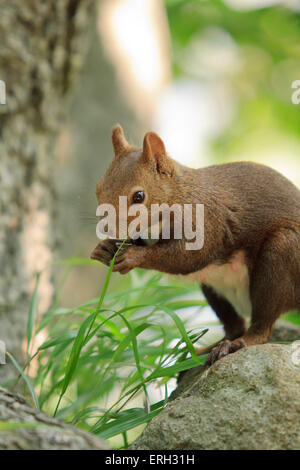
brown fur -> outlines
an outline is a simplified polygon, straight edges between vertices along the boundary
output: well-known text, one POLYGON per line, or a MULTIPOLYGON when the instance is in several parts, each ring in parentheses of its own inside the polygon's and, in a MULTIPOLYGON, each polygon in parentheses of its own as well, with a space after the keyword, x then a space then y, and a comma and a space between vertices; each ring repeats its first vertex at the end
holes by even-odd
MULTIPOLYGON (((122 127, 114 128, 112 137, 115 157, 103 179, 99 183, 96 191, 99 204, 109 202, 117 208, 119 195, 128 195, 128 207, 135 188, 144 189, 146 196, 144 203, 149 209, 151 204, 200 203, 205 205, 205 244, 200 251, 186 251, 185 240, 161 240, 155 246, 131 246, 119 254, 113 270, 124 274, 136 267, 151 269, 173 274, 187 274, 196 272, 210 265, 227 263, 239 249, 245 252, 249 275, 252 312, 250 328, 246 331, 243 322, 228 302, 207 285, 203 287, 204 294, 225 326, 226 338, 211 353, 209 363, 244 346, 267 342, 273 325, 280 314, 292 309, 300 309, 300 191, 286 178, 271 168, 251 162, 236 162, 194 170, 179 164, 167 156, 163 142, 154 132, 148 132, 145 137, 142 150, 129 146, 125 138, 122 127)), ((91 257, 109 264, 115 251, 113 240, 105 240, 96 247, 91 257)))

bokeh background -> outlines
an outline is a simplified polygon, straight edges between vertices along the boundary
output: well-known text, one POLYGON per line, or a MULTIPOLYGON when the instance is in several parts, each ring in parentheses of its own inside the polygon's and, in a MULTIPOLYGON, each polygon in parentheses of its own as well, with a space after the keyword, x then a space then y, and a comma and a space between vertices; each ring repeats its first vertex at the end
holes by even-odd
MULTIPOLYGON (((164 139, 168 153, 181 163, 195 167, 237 160, 250 160, 272 165, 300 186, 300 105, 292 103, 293 82, 300 79, 300 0, 99 0, 94 22, 91 43, 77 87, 68 108, 68 118, 59 136, 56 182, 59 197, 57 202, 61 237, 56 259, 78 258, 78 266, 73 267, 61 293, 61 304, 75 306, 97 295, 103 283, 107 268, 100 265, 80 266, 80 258, 88 257, 97 242, 95 214, 96 208, 95 188, 97 181, 104 173, 112 157, 110 136, 112 127, 118 122, 122 125, 130 142, 140 147, 145 131, 154 130, 164 139)), ((118 274, 113 276, 111 289, 119 289, 127 281, 118 274)))

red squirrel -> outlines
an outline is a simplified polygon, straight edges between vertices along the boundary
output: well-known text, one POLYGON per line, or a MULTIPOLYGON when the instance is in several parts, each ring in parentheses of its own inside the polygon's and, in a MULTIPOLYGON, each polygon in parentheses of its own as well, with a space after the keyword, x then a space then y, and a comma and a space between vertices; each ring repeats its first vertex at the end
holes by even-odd
MULTIPOLYGON (((220 358, 243 347, 267 342, 274 323, 281 314, 293 309, 300 310, 300 191, 285 177, 273 169, 264 165, 250 162, 234 162, 197 169, 192 169, 178 163, 167 155, 163 141, 155 132, 148 132, 143 139, 143 148, 139 149, 128 144, 121 126, 116 126, 112 133, 112 142, 115 156, 105 175, 98 183, 96 193, 99 204, 110 203, 118 210, 118 195, 127 196, 128 207, 136 203, 142 203, 149 209, 152 204, 203 204, 205 216, 204 228, 205 236, 203 248, 196 250, 186 250, 185 239, 160 239, 152 246, 134 244, 119 252, 114 263, 114 271, 124 274, 137 267, 156 270, 167 273, 193 276, 202 286, 203 295, 224 325, 225 337, 211 351, 206 363, 211 364, 220 358), (252 321, 247 329, 242 315, 250 315, 252 321)), ((117 249, 115 240, 107 239, 99 243, 90 257, 109 265, 117 249)))

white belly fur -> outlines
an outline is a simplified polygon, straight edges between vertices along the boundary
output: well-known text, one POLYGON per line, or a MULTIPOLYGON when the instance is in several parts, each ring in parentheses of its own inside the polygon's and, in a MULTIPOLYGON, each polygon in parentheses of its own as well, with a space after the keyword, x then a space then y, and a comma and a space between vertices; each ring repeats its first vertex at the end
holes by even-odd
POLYGON ((249 277, 248 268, 245 262, 245 254, 242 250, 235 253, 228 263, 222 265, 212 264, 201 270, 189 275, 198 282, 207 284, 207 285, 212 287, 215 291, 226 299, 233 306, 237 313, 243 316, 249 316, 252 310, 249 289, 249 277))

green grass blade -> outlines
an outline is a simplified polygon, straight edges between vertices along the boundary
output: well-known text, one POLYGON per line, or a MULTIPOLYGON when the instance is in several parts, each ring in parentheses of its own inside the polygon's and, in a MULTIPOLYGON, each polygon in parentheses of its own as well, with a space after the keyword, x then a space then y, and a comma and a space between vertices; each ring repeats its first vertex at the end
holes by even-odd
POLYGON ((183 323, 179 317, 174 311, 163 305, 159 305, 159 307, 158 308, 166 313, 172 318, 183 338, 190 353, 192 357, 196 363, 199 363, 199 359, 197 355, 194 347, 193 344, 187 334, 183 323))
POLYGON ((10 359, 14 366, 17 370, 24 380, 31 394, 35 405, 38 410, 39 408, 39 402, 33 386, 32 385, 30 380, 18 363, 12 355, 11 353, 7 352, 6 353, 7 355, 10 359))
POLYGON ((157 370, 151 374, 146 378, 147 382, 154 379, 164 377, 172 377, 179 373, 180 372, 193 368, 200 365, 204 365, 207 355, 205 356, 203 354, 196 365, 193 358, 191 358, 181 362, 177 362, 176 364, 166 367, 162 367, 157 370))
POLYGON ((66 372, 61 391, 55 410, 54 415, 55 416, 57 412, 63 396, 65 393, 70 383, 77 366, 81 350, 88 340, 91 331, 98 314, 100 312, 108 287, 114 264, 115 259, 118 253, 122 247, 126 240, 124 240, 117 251, 112 260, 109 267, 108 273, 107 273, 102 291, 97 308, 94 314, 93 314, 84 321, 80 328, 77 336, 74 342, 67 365, 66 372))
POLYGON ((38 273, 36 282, 33 294, 31 300, 30 304, 28 320, 27 325, 27 357, 29 360, 30 354, 30 347, 32 339, 33 332, 35 320, 35 315, 37 307, 37 297, 38 289, 40 281, 40 277, 41 273, 38 273))
POLYGON ((76 332, 75 331, 71 332, 73 331, 66 333, 61 335, 61 336, 53 338, 49 340, 47 340, 39 346, 39 350, 44 350, 62 343, 66 343, 65 342, 68 344, 72 342, 76 336, 76 332))
POLYGON ((84 320, 84 321, 80 327, 77 335, 73 344, 72 348, 66 368, 65 376, 63 382, 60 395, 54 414, 54 416, 56 415, 58 408, 63 396, 65 393, 72 379, 74 373, 76 369, 80 354, 84 341, 85 336, 87 328, 89 327, 94 318, 94 314, 84 320))
POLYGON ((198 307, 196 306, 203 307, 204 307, 208 304, 204 301, 200 300, 179 300, 177 301, 172 301, 165 304, 166 307, 170 309, 175 310, 184 309, 190 307, 198 307))
POLYGON ((26 428, 33 429, 37 428, 39 426, 45 426, 45 424, 31 423, 27 421, 21 422, 1 421, 0 424, 0 432, 14 431, 14 430, 18 429, 22 429, 26 428))
POLYGON ((137 426, 148 422, 152 420, 155 416, 161 412, 163 408, 157 409, 147 414, 143 408, 136 410, 132 414, 126 413, 124 417, 122 415, 118 418, 114 420, 95 429, 93 432, 103 439, 107 439, 114 436, 125 432, 137 426))

